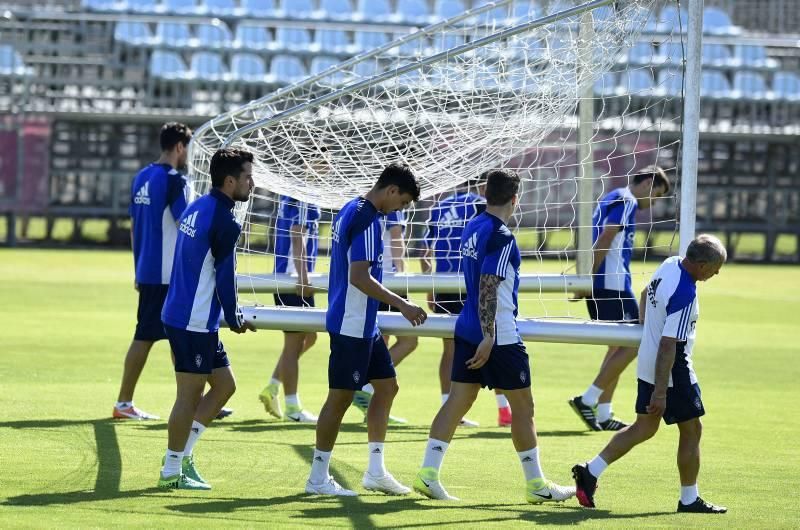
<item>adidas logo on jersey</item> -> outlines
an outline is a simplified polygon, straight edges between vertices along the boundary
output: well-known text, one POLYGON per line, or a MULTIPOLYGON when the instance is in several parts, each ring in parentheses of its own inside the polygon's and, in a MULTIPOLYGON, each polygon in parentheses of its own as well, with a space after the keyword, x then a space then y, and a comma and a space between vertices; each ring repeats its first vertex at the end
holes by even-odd
POLYGON ((335 224, 333 227, 332 232, 332 238, 335 243, 339 243, 339 232, 341 225, 341 219, 339 219, 335 224))
POLYGON ((463 257, 468 257, 476 260, 478 259, 478 255, 476 247, 477 245, 477 233, 473 233, 471 237, 464 243, 461 250, 463 257))
POLYGON ((149 190, 149 182, 146 182, 137 192, 134 198, 134 203, 141 205, 150 205, 149 190))
POLYGON ((195 211, 183 220, 180 225, 179 230, 188 236, 194 238, 196 231, 195 225, 198 213, 199 212, 195 211))

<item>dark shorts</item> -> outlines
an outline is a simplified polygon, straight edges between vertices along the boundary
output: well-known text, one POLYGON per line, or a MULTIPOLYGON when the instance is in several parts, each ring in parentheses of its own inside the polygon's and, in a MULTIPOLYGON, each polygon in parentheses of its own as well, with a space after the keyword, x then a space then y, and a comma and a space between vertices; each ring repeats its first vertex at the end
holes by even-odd
MULTIPOLYGON (((669 424, 679 423, 703 416, 705 412, 701 397, 700 385, 696 384, 669 387, 667 391, 666 408, 663 417, 664 423, 669 424)), ((640 379, 638 379, 638 391, 636 403, 636 414, 648 414, 646 409, 649 404, 655 386, 640 379)))
POLYGON ((161 318, 161 314, 168 290, 169 285, 153 284, 139 284, 138 289, 139 299, 137 313, 137 323, 134 338, 135 340, 150 341, 159 341, 167 338, 161 318))
POLYGON ((599 289, 594 289, 591 298, 587 298, 587 306, 591 320, 608 321, 623 321, 638 322, 639 316, 639 311, 637 302, 634 295, 630 292, 599 289))
POLYGON ((478 346, 456 336, 451 378, 453 382, 476 384, 493 389, 513 390, 531 387, 531 383, 529 361, 524 344, 495 345, 486 364, 477 370, 467 368, 466 361, 473 357, 478 346))
POLYGON ((212 370, 230 365, 223 343, 219 339, 217 332, 210 332, 206 333, 189 331, 173 327, 168 325, 164 325, 175 360, 175 371, 180 372, 200 374, 211 374, 212 370))
POLYGON ((370 339, 356 338, 334 333, 329 333, 331 350, 328 369, 329 389, 359 390, 371 380, 394 378, 396 374, 388 349, 383 339, 380 335, 370 339))
POLYGON ((460 314, 464 307, 464 299, 461 293, 452 293, 450 294, 439 294, 434 296, 434 313, 439 314, 447 314, 456 315, 460 314))
POLYGON ((306 297, 301 297, 295 294, 284 293, 280 294, 277 293, 273 295, 274 297, 274 302, 275 306, 298 307, 315 307, 314 296, 306 297))

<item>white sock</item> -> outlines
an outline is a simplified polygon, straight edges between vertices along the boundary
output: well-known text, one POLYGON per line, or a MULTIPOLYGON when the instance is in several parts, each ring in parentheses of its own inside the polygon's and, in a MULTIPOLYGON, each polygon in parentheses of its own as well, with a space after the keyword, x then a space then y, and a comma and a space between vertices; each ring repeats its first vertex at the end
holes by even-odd
POLYGON ((279 387, 281 386, 281 382, 280 380, 273 377, 272 377, 270 381, 269 385, 273 385, 277 387, 279 387))
POLYGON ((497 394, 495 395, 498 408, 504 408, 509 407, 509 403, 505 395, 503 394, 497 394))
POLYGON ((192 456, 193 448, 199 438, 206 428, 205 426, 198 422, 199 421, 194 420, 183 452, 183 456, 192 456))
POLYGON ((164 478, 178 474, 180 474, 182 470, 182 465, 183 452, 178 452, 167 449, 165 461, 161 471, 162 478, 164 478))
POLYGON ((441 395, 441 404, 444 405, 447 400, 449 396, 449 394, 447 393, 445 393, 441 395))
POLYGON ((595 478, 599 478, 601 474, 605 471, 608 465, 599 455, 589 462, 587 467, 589 471, 595 478))
POLYGON ((602 423, 611 419, 612 415, 612 405, 609 401, 609 403, 599 403, 597 406, 596 417, 597 421, 602 423))
POLYGON ((286 395, 285 398, 285 403, 287 407, 292 406, 301 407, 299 398, 299 394, 293 394, 291 395, 286 395))
POLYGON ((384 443, 380 442, 368 442, 369 456, 368 473, 374 477, 381 477, 387 474, 384 463, 384 443))
POLYGON ((597 405, 600 396, 604 391, 594 385, 590 385, 588 389, 584 393, 581 397, 583 403, 591 407, 595 407, 597 405))
POLYGON ((370 394, 374 394, 374 387, 369 383, 368 382, 361 390, 370 394))
POLYGON ((688 505, 693 503, 699 497, 699 493, 697 484, 689 486, 682 486, 681 491, 680 502, 684 505, 688 505))
POLYGON ((538 447, 535 447, 527 451, 517 452, 524 472, 526 482, 535 478, 544 478, 539 459, 539 451, 538 447))
POLYGON ((432 467, 439 471, 441 467, 443 459, 449 445, 448 443, 431 438, 429 438, 427 443, 422 466, 423 468, 432 467))
POLYGON ((326 452, 315 449, 314 453, 309 481, 314 484, 320 484, 328 480, 330 475, 329 470, 330 460, 332 452, 326 452))
POLYGON ((133 401, 127 402, 122 402, 118 401, 115 405, 115 408, 119 409, 123 409, 131 407, 133 407, 133 401))

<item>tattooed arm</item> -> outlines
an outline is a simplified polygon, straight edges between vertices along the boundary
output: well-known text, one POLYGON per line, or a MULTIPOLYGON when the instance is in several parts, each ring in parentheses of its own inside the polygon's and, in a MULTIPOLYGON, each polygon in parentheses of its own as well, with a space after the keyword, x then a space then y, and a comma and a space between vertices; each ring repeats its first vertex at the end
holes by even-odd
POLYGON ((480 277, 479 292, 479 317, 483 338, 482 342, 478 346, 475 355, 466 362, 468 369, 477 369, 484 365, 488 360, 495 341, 495 322, 497 307, 497 294, 498 288, 503 279, 498 276, 490 274, 482 274, 480 277))

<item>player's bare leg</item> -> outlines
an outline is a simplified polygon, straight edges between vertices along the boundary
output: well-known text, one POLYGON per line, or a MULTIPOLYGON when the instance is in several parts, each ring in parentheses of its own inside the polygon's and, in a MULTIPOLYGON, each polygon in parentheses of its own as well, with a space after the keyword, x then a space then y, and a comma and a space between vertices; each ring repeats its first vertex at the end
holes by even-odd
POLYGON ((367 413, 369 465, 363 477, 362 484, 367 490, 383 492, 392 495, 405 495, 411 492, 410 488, 399 483, 386 469, 384 462, 385 449, 384 445, 392 403, 399 390, 396 378, 370 379, 374 392, 367 413))
POLYGON ((606 355, 599 371, 592 385, 582 396, 577 396, 569 401, 570 405, 589 428, 596 431, 605 430, 617 431, 627 426, 624 422, 614 419, 610 404, 620 375, 636 357, 638 351, 635 347, 608 347, 606 355))
POLYGON ((395 366, 399 365, 402 361, 416 349, 418 345, 418 338, 415 336, 397 336, 393 345, 389 349, 390 355, 395 366))
POLYGON ((283 418, 283 414, 278 397, 281 383, 283 384, 287 408, 286 413, 288 419, 311 423, 316 422, 316 416, 303 411, 298 394, 299 368, 299 358, 316 343, 316 333, 284 332, 284 344, 282 352, 276 365, 270 382, 258 396, 268 413, 278 418, 283 418))
POLYGON ((325 402, 321 410, 316 426, 316 441, 310 476, 306 484, 306 492, 313 494, 356 496, 355 492, 341 487, 332 477, 329 470, 331 454, 337 438, 343 417, 352 402, 354 391, 352 390, 330 388, 325 402))
POLYGON ((121 383, 116 406, 113 411, 113 418, 118 419, 130 419, 141 420, 158 419, 158 417, 140 410, 133 406, 133 398, 136 386, 145 365, 154 342, 134 339, 130 345, 125 358, 121 383))
MULTIPOLYGON (((452 372, 452 365, 454 356, 455 344, 455 340, 446 338, 443 341, 443 352, 440 360, 439 369, 440 388, 442 397, 442 405, 446 402, 449 397, 451 382, 450 375, 452 372)), ((463 416, 458 424, 463 427, 478 427, 480 424, 463 416)))

